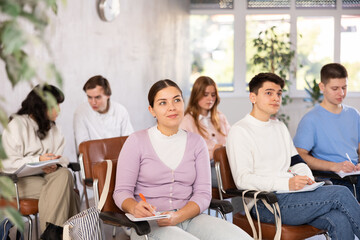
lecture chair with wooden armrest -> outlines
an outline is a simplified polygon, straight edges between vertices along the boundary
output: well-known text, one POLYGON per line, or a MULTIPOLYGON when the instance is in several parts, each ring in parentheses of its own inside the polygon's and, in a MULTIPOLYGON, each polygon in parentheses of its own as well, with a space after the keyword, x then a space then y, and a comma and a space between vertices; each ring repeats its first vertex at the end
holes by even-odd
MULTIPOLYGON (((219 192, 222 200, 222 194, 226 194, 228 196, 242 196, 243 190, 237 189, 232 176, 225 147, 221 147, 214 152, 215 167, 218 179, 219 192)), ((296 240, 305 239, 317 235, 322 234, 326 234, 326 231, 316 228, 310 225, 306 225, 294 226, 282 224, 281 229, 281 240, 296 240)), ((233 223, 241 228, 245 231, 250 235, 253 236, 252 229, 248 221, 246 216, 241 213, 236 213, 233 217, 233 223)), ((266 223, 261 223, 261 227, 262 235, 264 239, 273 239, 275 235, 276 231, 276 224, 266 223)), ((278 201, 276 195, 272 192, 262 192, 256 197, 259 199, 264 199, 274 208, 274 204, 278 201)), ((250 191, 245 194, 246 197, 253 198, 255 191, 250 191)), ((257 224, 255 224, 256 231, 259 231, 257 224)), ((257 220, 251 219, 255 222, 257 220)))
POLYGON ((355 198, 357 198, 357 194, 356 187, 358 180, 358 178, 360 175, 352 175, 342 178, 337 174, 334 172, 328 171, 324 171, 312 170, 313 175, 315 178, 316 179, 321 179, 321 181, 329 179, 329 180, 332 185, 331 180, 331 178, 334 179, 344 180, 350 182, 351 185, 352 183, 355 198))
MULTIPOLYGON (((20 213, 22 215, 27 218, 29 222, 28 233, 28 239, 31 240, 32 236, 33 221, 32 220, 31 215, 33 215, 35 219, 35 227, 36 239, 39 239, 38 235, 38 222, 37 215, 39 211, 38 208, 38 204, 39 200, 30 198, 20 198, 18 190, 18 182, 19 178, 15 174, 11 174, 5 173, 0 172, 0 176, 5 176, 11 179, 14 184, 15 190, 15 198, 13 201, 9 201, 3 198, 0 198, 0 207, 4 207, 9 206, 16 208, 20 213)), ((80 167, 78 163, 72 163, 67 166, 74 172, 79 171, 80 167)), ((79 194, 76 183, 76 178, 74 179, 75 185, 75 191, 79 194)), ((75 174, 74 175, 75 178, 75 174)))
MULTIPOLYGON (((135 229, 138 235, 142 235, 146 236, 151 230, 149 225, 147 221, 139 222, 133 222, 128 219, 122 211, 118 208, 113 199, 113 194, 115 186, 117 159, 112 160, 113 166, 109 189, 109 193, 103 208, 100 214, 100 217, 106 225, 107 224, 118 227, 119 226, 131 227, 135 229)), ((94 179, 93 183, 95 199, 95 205, 97 205, 105 184, 107 165, 106 161, 102 161, 104 162, 99 162, 94 165, 92 170, 94 179)), ((230 202, 226 201, 222 201, 217 199, 212 199, 209 208, 219 211, 220 215, 224 215, 233 211, 233 208, 230 202)))
POLYGON ((79 162, 81 170, 81 181, 83 185, 83 193, 85 197, 86 208, 89 208, 89 203, 87 191, 87 188, 92 188, 93 184, 92 167, 93 165, 106 159, 110 159, 113 160, 118 158, 121 149, 127 138, 127 136, 121 136, 123 137, 118 137, 103 139, 91 140, 83 142, 79 145, 79 162))

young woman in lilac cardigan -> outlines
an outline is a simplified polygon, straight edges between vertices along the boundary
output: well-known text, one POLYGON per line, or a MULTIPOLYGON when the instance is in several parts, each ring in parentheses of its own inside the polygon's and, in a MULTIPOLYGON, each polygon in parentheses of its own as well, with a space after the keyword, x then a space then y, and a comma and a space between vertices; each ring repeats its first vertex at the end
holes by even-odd
MULTIPOLYGON (((157 125, 153 127, 135 133, 129 136, 119 156, 115 189, 113 197, 117 206, 125 212, 131 213, 136 217, 145 217, 153 215, 154 210, 163 213, 170 214, 170 218, 150 222, 151 230, 150 239, 172 239, 176 240, 197 239, 251 239, 249 235, 236 226, 224 220, 201 213, 208 208, 211 198, 211 187, 209 157, 207 146, 201 136, 179 129, 179 126, 184 114, 184 102, 180 88, 172 80, 160 80, 151 87, 148 96, 150 113, 157 119, 157 125), (146 201, 141 200, 140 192, 146 197, 146 201)), ((139 238, 135 231, 131 231, 131 239, 139 238)))

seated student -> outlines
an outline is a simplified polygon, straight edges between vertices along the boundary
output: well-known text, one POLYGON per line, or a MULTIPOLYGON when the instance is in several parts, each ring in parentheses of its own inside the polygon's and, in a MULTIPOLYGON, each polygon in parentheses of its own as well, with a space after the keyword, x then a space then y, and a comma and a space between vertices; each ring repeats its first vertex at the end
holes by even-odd
POLYGON ((201 76, 195 82, 192 89, 191 94, 184 118, 179 127, 190 132, 194 132, 199 134, 204 138, 208 148, 211 164, 212 186, 217 188, 217 183, 216 174, 214 166, 213 155, 214 151, 221 146, 225 145, 226 139, 230 126, 224 114, 218 111, 217 107, 220 102, 220 98, 218 94, 216 83, 209 77, 201 76))
MULTIPOLYGON (((311 171, 298 154, 294 146, 290 135, 285 125, 281 122, 270 118, 274 114, 278 113, 281 103, 284 80, 272 73, 259 73, 249 83, 250 94, 249 98, 253 106, 252 111, 241 120, 234 124, 230 130, 226 144, 230 167, 236 186, 241 189, 249 189, 269 191, 288 190, 301 190, 305 185, 314 183, 311 171)), ((282 223, 290 225, 296 225, 309 224, 320 229, 326 229, 332 239, 354 239, 354 234, 360 238, 360 206, 349 190, 342 186, 322 186, 313 191, 294 193, 288 193, 276 194, 280 208, 282 223)), ((261 222, 274 222, 274 216, 260 200, 257 204, 261 222)), ((252 216, 256 219, 256 210, 252 207, 251 212, 252 216)))
POLYGON ((39 199, 39 218, 41 231, 45 231, 46 222, 61 226, 72 216, 78 213, 80 204, 79 197, 74 191, 74 186, 73 177, 71 173, 67 168, 69 161, 66 157, 62 156, 65 144, 64 137, 55 124, 55 121, 60 111, 59 104, 64 101, 64 95, 59 89, 51 85, 37 85, 27 96, 25 100, 22 102, 20 110, 10 118, 10 122, 5 129, 2 136, 2 143, 8 158, 2 161, 3 167, 2 171, 8 173, 13 173, 24 164, 58 159, 63 167, 55 165, 49 166, 44 168, 45 175, 23 177, 19 179, 18 184, 19 194, 21 198, 30 198, 39 199), (38 94, 40 89, 44 95, 45 99, 50 99, 52 95, 56 100, 58 105, 49 110, 46 104, 38 94))
MULTIPOLYGON (((320 105, 316 106, 303 117, 298 126, 296 134, 294 138, 294 143, 300 155, 307 163, 311 169, 315 170, 339 172, 339 171, 350 172, 360 170, 359 158, 360 138, 360 114, 355 108, 342 104, 347 92, 347 71, 343 65, 336 63, 331 63, 322 67, 321 72, 321 80, 319 86, 324 95, 324 99, 320 105), (349 161, 347 154, 351 160, 349 161)), ((345 180, 331 179, 333 184, 346 186, 353 192, 353 187, 351 183, 345 180)), ((360 201, 360 179, 359 177, 356 189, 358 201, 360 201)))
MULTIPOLYGON (((137 217, 145 217, 153 215, 154 210, 171 215, 170 219, 163 219, 150 222, 151 228, 150 239, 171 239, 175 240, 196 239, 251 239, 249 235, 236 226, 224 220, 201 213, 208 208, 211 198, 210 168, 208 151, 205 142, 199 135, 181 130, 179 126, 184 114, 184 103, 181 89, 172 81, 167 79, 156 82, 151 88, 148 94, 149 108, 150 113, 157 119, 157 125, 131 134, 125 143, 120 154, 117 166, 116 183, 113 197, 117 206, 125 212, 130 213, 137 217), (141 201, 140 192, 144 195, 147 201, 141 201)), ((130 239, 137 239, 136 231, 132 231, 130 239)))
POLYGON ((98 75, 92 77, 84 84, 83 89, 87 96, 88 102, 79 105, 74 114, 74 131, 76 146, 78 151, 80 143, 85 141, 99 139, 126 136, 130 135, 133 131, 128 112, 123 105, 120 104, 109 99, 112 93, 108 80, 102 76, 98 75))

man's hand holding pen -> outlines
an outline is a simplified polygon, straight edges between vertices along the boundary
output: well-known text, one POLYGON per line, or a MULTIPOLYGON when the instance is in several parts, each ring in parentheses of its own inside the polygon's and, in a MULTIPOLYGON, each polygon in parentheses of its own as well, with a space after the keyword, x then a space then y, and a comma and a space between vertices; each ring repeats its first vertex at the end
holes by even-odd
POLYGON ((306 184, 307 185, 311 185, 316 182, 314 181, 310 178, 307 176, 302 176, 295 174, 297 173, 292 173, 290 170, 289 172, 293 174, 293 177, 289 179, 289 190, 300 190, 304 188, 306 184))

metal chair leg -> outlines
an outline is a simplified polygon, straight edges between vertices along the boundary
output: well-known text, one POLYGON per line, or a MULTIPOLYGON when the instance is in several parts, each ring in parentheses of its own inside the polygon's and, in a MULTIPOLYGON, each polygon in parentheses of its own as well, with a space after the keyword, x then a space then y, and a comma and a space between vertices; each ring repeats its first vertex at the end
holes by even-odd
POLYGON ((226 215, 222 213, 220 209, 218 208, 216 211, 217 216, 219 213, 220 215, 220 217, 225 220, 227 220, 227 219, 226 215))
POLYGON ((37 214, 33 216, 35 216, 35 224, 34 225, 36 229, 35 228, 36 239, 39 239, 39 226, 38 222, 39 224, 38 219, 37 214))
POLYGON ((113 227, 112 237, 115 238, 116 234, 116 226, 113 227))
POLYGON ((83 183, 83 193, 85 197, 86 208, 88 209, 89 207, 89 202, 87 192, 87 190, 86 185, 84 180, 83 183))
POLYGON ((357 195, 356 186, 357 185, 353 184, 354 195, 357 200, 357 195))
POLYGON ((26 216, 27 220, 28 218, 29 223, 28 236, 28 240, 31 240, 32 238, 32 220, 30 216, 26 216))

